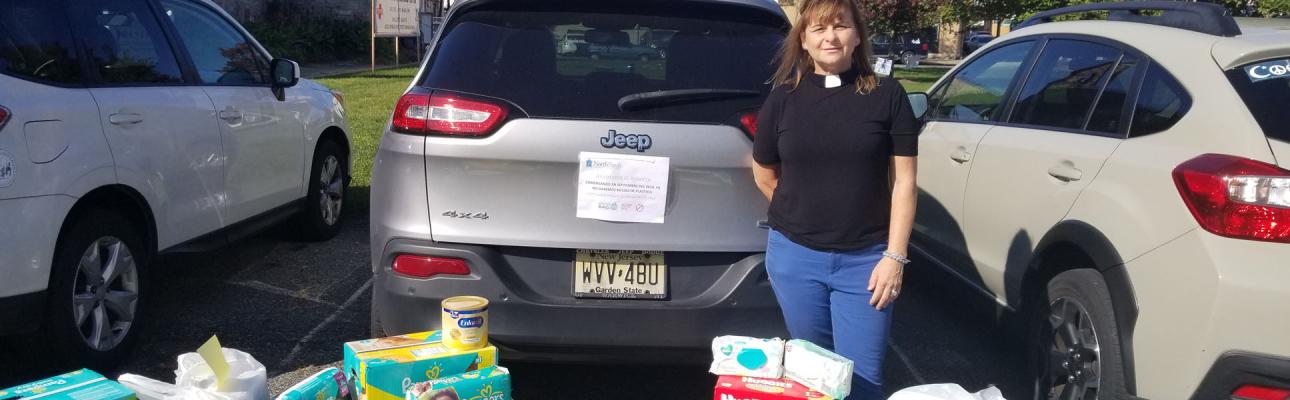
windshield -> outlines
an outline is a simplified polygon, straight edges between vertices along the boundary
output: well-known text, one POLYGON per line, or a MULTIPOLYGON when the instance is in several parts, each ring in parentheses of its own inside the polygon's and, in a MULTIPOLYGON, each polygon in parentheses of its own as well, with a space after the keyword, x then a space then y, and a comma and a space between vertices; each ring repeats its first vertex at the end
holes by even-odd
POLYGON ((1268 138, 1290 142, 1290 57, 1248 64, 1228 71, 1227 77, 1268 138))

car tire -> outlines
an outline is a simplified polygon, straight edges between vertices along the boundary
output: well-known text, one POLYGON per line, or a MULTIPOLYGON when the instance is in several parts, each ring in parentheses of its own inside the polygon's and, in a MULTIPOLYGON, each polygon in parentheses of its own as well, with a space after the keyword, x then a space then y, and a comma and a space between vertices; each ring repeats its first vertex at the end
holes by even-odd
POLYGON ((151 256, 136 225, 116 213, 100 210, 92 210, 76 218, 61 234, 56 245, 50 278, 48 307, 41 336, 54 339, 49 344, 56 346, 53 352, 58 362, 109 372, 122 363, 132 350, 145 317, 144 309, 147 293, 144 286, 151 256))
POLYGON ((900 54, 899 59, 903 65, 908 66, 911 64, 911 60, 915 55, 910 51, 905 51, 900 54))
POLYGON ((313 159, 305 205, 298 217, 298 225, 302 228, 300 232, 303 239, 317 241, 327 240, 337 235, 342 222, 343 206, 349 182, 345 152, 334 141, 324 140, 317 145, 313 159))
POLYGON ((1108 288, 1101 274, 1094 269, 1075 269, 1058 274, 1049 281, 1041 301, 1031 312, 1029 357, 1034 375, 1033 386, 1035 399, 1119 399, 1128 397, 1125 382, 1125 368, 1120 337, 1108 288))

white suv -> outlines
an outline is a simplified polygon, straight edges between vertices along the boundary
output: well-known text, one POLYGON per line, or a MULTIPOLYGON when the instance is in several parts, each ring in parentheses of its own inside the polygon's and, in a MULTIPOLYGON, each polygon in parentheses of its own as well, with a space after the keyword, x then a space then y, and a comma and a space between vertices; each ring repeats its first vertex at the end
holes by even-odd
POLYGON ((312 239, 327 239, 337 232, 350 163, 346 121, 341 96, 316 83, 300 79, 297 65, 289 60, 274 59, 219 7, 207 0, 9 0, 0 14, 0 277, 0 335, 36 331, 65 358, 92 367, 111 366, 129 351, 149 297, 148 264, 161 252, 208 249, 284 217, 297 217, 297 229, 312 239))
POLYGON ((987 45, 939 81, 926 97, 912 96, 915 105, 927 102, 926 124, 920 138, 920 196, 914 236, 915 248, 939 266, 1021 318, 1028 329, 1037 397, 1071 399, 1115 399, 1137 396, 1161 399, 1287 398, 1290 381, 1290 177, 1290 31, 1263 20, 1256 27, 1240 23, 1215 4, 1148 2, 1091 4, 1041 13, 1022 24, 1020 29, 987 45), (1053 22, 1055 16, 1101 10, 1108 20, 1053 22))

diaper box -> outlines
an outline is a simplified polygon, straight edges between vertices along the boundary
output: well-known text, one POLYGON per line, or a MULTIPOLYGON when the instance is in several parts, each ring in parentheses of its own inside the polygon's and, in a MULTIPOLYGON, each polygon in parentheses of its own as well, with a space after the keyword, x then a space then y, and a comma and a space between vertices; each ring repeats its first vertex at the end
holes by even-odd
POLYGON ((787 379, 775 379, 727 375, 719 376, 713 395, 713 400, 830 400, 833 398, 813 390, 797 382, 787 379))
POLYGON ((475 371, 415 384, 406 394, 406 400, 432 400, 443 395, 448 392, 454 395, 459 399, 496 400, 511 400, 511 378, 508 370, 500 365, 475 371))
POLYGON ((82 369, 53 377, 5 389, 0 389, 0 400, 21 399, 64 400, 137 400, 135 394, 125 387, 91 370, 82 369))
POLYGON ((344 347, 343 371, 354 388, 355 398, 371 400, 403 400, 406 392, 414 382, 432 380, 495 366, 497 362, 497 349, 491 345, 471 350, 459 350, 446 347, 440 340, 440 331, 433 331, 346 343, 344 347))

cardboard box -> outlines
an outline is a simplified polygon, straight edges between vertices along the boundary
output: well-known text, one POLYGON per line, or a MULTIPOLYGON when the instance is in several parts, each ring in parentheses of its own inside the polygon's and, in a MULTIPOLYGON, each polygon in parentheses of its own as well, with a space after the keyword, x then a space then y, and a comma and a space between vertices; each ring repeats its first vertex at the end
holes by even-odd
POLYGON ((512 400, 511 380, 509 372, 506 368, 498 366, 416 384, 406 393, 406 400, 430 400, 443 391, 450 391, 460 399, 497 400, 512 400))
POLYGON ((0 390, 0 400, 15 399, 67 400, 137 400, 135 394, 125 387, 91 370, 83 369, 37 381, 0 390))
POLYGON ((714 391, 713 400, 832 400, 832 398, 822 393, 812 390, 797 382, 787 379, 773 379, 725 375, 719 377, 714 391))
POLYGON ((346 343, 344 347, 343 371, 353 386, 356 399, 379 400, 402 400, 413 382, 432 380, 495 366, 497 362, 497 349, 491 345, 472 350, 460 350, 449 348, 442 343, 439 330, 405 335, 346 343))

